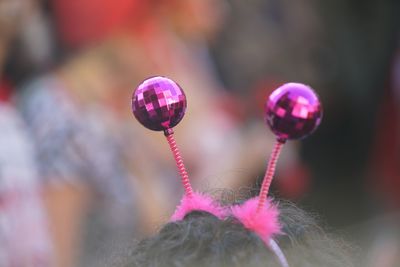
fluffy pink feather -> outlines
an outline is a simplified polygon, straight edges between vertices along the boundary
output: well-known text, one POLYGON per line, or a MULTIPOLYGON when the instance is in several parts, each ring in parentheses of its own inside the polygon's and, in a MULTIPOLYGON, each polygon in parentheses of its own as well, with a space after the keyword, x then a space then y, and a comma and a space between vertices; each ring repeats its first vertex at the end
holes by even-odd
POLYGON ((205 211, 212 214, 220 219, 224 219, 226 215, 226 209, 221 206, 209 196, 197 192, 193 192, 191 196, 184 195, 181 200, 180 204, 176 209, 172 217, 171 216, 171 221, 177 221, 182 220, 185 216, 187 214, 194 210, 205 211))
POLYGON ((281 233, 281 226, 278 219, 279 215, 279 211, 276 206, 272 203, 270 199, 267 200, 263 208, 257 212, 258 201, 258 197, 256 197, 246 201, 242 205, 238 205, 231 207, 231 214, 236 218, 248 229, 258 234, 265 244, 269 244, 269 240, 273 235, 281 233))

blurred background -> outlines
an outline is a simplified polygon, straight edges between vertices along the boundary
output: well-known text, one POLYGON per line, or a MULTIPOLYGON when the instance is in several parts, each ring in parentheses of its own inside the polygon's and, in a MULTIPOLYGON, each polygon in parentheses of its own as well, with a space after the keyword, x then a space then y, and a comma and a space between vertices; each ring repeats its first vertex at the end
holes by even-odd
POLYGON ((57 0, 0 0, 0 267, 41 266, 71 267, 76 266, 111 266, 134 240, 154 232, 167 221, 182 193, 172 157, 162 134, 143 129, 131 115, 130 100, 133 90, 145 78, 156 75, 168 76, 178 82, 184 89, 188 98, 188 109, 184 120, 176 127, 177 139, 195 187, 204 190, 258 188, 275 138, 263 123, 263 103, 271 91, 283 83, 292 81, 310 84, 321 97, 324 109, 323 122, 313 136, 301 142, 291 142, 284 148, 273 185, 273 196, 291 200, 301 207, 318 215, 324 225, 356 246, 359 266, 400 267, 400 1, 347 0, 325 1, 301 0, 57 0))

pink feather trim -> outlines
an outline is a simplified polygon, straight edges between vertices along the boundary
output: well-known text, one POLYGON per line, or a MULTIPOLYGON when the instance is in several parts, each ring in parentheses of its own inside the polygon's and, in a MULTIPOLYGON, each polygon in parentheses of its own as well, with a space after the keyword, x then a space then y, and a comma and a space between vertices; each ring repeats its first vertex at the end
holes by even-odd
POLYGON ((256 197, 246 201, 242 205, 238 205, 231 207, 231 214, 236 218, 248 229, 258 234, 265 244, 269 244, 269 241, 273 235, 281 233, 281 226, 278 219, 279 215, 279 211, 276 206, 272 203, 270 199, 267 199, 264 208, 257 212, 258 201, 258 197, 256 197))
POLYGON ((184 195, 181 200, 180 204, 176 209, 172 217, 171 216, 171 221, 177 221, 181 220, 189 213, 196 210, 201 211, 205 211, 212 214, 220 219, 224 219, 226 215, 226 209, 221 206, 216 202, 209 196, 197 192, 193 192, 191 196, 184 195))

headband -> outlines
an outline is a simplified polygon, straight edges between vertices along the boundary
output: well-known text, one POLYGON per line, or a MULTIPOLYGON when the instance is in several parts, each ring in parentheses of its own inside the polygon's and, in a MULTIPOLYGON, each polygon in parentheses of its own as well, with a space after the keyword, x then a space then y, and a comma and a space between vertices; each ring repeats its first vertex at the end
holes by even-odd
POLYGON ((186 214, 196 210, 210 213, 222 220, 230 216, 234 217, 247 229, 257 234, 264 243, 274 254, 282 267, 288 267, 289 265, 284 254, 275 240, 274 237, 282 233, 279 221, 279 211, 277 207, 267 195, 275 172, 276 163, 282 148, 287 140, 301 139, 312 133, 320 124, 322 116, 322 108, 316 93, 308 86, 298 83, 287 83, 273 91, 267 100, 265 106, 265 120, 277 138, 270 157, 259 195, 246 201, 242 204, 229 207, 224 207, 210 196, 193 190, 181 155, 175 140, 173 128, 181 121, 185 113, 187 106, 186 96, 182 88, 174 81, 165 77, 158 76, 147 79, 140 84, 135 91, 132 98, 132 111, 137 120, 148 129, 156 131, 163 131, 177 165, 184 191, 184 195, 171 218, 171 221, 183 220, 186 214))

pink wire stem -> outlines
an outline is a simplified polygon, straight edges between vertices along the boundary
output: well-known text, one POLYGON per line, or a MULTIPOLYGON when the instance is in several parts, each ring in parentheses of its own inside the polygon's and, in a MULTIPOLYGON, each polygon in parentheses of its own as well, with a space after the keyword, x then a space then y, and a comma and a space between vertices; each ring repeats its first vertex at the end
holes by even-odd
POLYGON ((169 145, 174 157, 179 173, 181 177, 181 181, 184 188, 185 194, 186 195, 190 197, 192 197, 193 193, 193 190, 190 183, 188 174, 185 167, 181 154, 178 148, 172 131, 169 132, 165 134, 165 135, 169 145))
POLYGON ((269 160, 268 165, 263 181, 259 196, 259 200, 257 208, 257 212, 260 211, 265 204, 269 190, 273 177, 275 173, 276 164, 283 145, 284 145, 285 141, 284 140, 280 140, 278 139, 275 144, 269 160))

